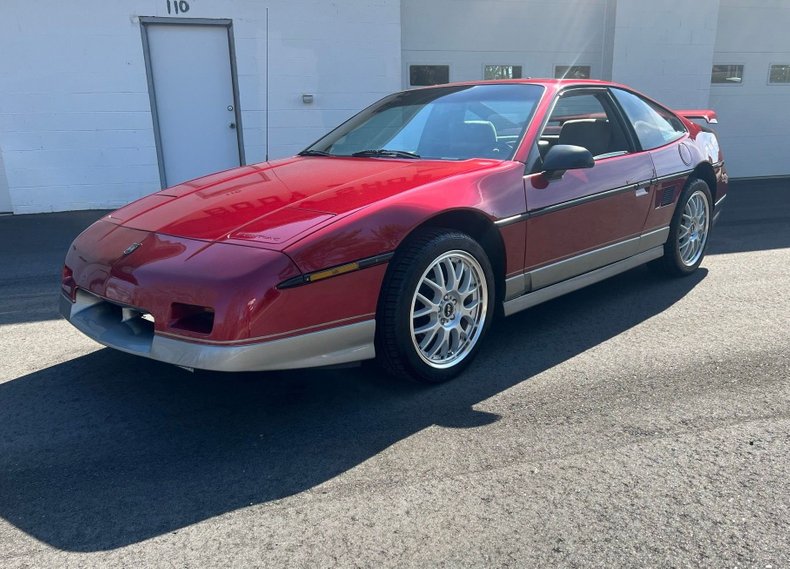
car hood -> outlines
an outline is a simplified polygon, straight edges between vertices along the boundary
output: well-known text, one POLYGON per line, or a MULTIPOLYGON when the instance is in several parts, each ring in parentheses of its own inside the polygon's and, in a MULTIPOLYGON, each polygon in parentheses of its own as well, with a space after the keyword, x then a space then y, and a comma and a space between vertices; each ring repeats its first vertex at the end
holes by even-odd
POLYGON ((283 248, 307 232, 330 223, 338 217, 399 193, 448 177, 496 166, 500 161, 486 160, 437 161, 326 157, 297 157, 242 167, 193 180, 145 197, 110 214, 106 219, 124 227, 185 238, 209 241, 229 241, 278 249, 283 248))

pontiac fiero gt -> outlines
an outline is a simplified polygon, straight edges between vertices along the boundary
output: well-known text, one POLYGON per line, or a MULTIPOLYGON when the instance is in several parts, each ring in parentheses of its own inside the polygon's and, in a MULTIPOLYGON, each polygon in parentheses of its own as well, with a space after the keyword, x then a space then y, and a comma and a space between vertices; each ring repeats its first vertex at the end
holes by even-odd
POLYGON ((716 121, 711 110, 673 111, 623 85, 587 80, 516 80, 443 85, 395 93, 367 108, 294 157, 242 167, 179 184, 132 203, 100 219, 81 234, 69 248, 63 271, 60 313, 81 331, 106 346, 185 367, 224 371, 269 370, 332 365, 376 358, 385 370, 398 377, 437 383, 454 377, 472 361, 496 313, 511 314, 647 262, 675 275, 690 275, 702 262, 711 229, 727 193, 727 175, 715 133, 689 119, 716 121))

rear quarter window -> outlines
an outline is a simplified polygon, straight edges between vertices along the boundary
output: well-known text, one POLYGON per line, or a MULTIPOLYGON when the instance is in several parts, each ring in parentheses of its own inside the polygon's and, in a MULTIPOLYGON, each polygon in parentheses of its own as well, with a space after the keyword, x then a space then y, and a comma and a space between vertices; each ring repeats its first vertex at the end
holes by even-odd
POLYGON ((686 133, 686 129, 678 118, 668 111, 632 93, 619 89, 612 89, 613 94, 625 113, 635 132, 643 150, 649 150, 662 146, 680 138, 686 133))

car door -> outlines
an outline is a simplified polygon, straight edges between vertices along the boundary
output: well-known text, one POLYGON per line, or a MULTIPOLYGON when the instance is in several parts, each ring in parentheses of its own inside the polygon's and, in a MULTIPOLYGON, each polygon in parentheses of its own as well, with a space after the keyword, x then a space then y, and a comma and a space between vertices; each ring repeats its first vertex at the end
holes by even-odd
POLYGON ((624 114, 641 149, 649 153, 653 161, 656 172, 656 177, 649 197, 652 204, 645 223, 644 232, 653 235, 653 241, 662 245, 666 238, 676 202, 693 168, 691 152, 685 141, 688 137, 687 129, 675 115, 657 104, 629 91, 612 87, 611 92, 624 114))
POLYGON ((605 88, 577 88, 564 91, 557 100, 537 144, 541 157, 555 144, 570 144, 587 148, 596 159, 593 168, 566 171, 561 177, 551 179, 541 172, 541 158, 537 159, 533 172, 524 179, 528 214, 525 268, 528 275, 527 289, 535 290, 639 253, 639 238, 650 206, 649 189, 655 172, 649 153, 639 151, 621 113, 605 88))

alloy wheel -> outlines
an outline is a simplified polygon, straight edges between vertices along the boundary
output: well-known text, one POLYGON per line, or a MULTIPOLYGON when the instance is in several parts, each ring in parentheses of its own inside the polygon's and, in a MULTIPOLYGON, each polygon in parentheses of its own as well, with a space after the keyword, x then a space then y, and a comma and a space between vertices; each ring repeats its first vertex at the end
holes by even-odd
POLYGON ((443 254, 432 262, 422 275, 412 298, 410 326, 412 342, 420 358, 431 367, 442 369, 452 367, 464 359, 473 349, 482 334, 488 308, 488 289, 485 274, 479 262, 470 254, 461 250, 453 250, 443 254))
POLYGON ((680 221, 678 232, 678 249, 681 261, 685 265, 691 267, 699 260, 704 251, 709 230, 709 206, 707 198, 703 192, 698 190, 691 195, 685 205, 680 221))

